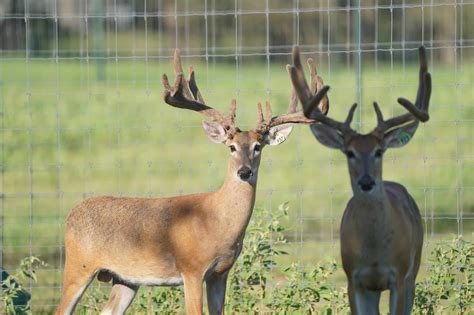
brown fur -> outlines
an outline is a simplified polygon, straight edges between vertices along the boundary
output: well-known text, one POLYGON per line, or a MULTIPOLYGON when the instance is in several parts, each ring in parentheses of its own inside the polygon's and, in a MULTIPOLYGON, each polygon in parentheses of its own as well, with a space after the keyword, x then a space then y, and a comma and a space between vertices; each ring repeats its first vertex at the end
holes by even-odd
POLYGON ((75 299, 98 273, 99 280, 108 281, 112 279, 123 287, 115 286, 108 305, 108 311, 118 309, 122 293, 131 301, 138 286, 143 285, 143 279, 180 279, 184 282, 187 313, 200 314, 202 310, 202 282, 208 280, 208 299, 214 299, 210 303, 210 313, 223 312, 223 295, 227 273, 234 263, 241 251, 244 234, 254 206, 260 154, 253 154, 253 145, 258 141, 263 148, 264 143, 256 132, 237 132, 225 145, 239 145, 239 152, 230 155, 225 180, 221 188, 215 192, 164 198, 132 198, 103 196, 87 199, 73 209, 67 220, 65 240, 66 260, 64 275, 63 296, 56 313, 61 314, 72 312, 75 305, 75 299), (240 166, 248 166, 255 174, 249 181, 240 180, 236 174, 240 166), (222 297, 214 298, 211 294, 216 294, 222 297))
POLYGON ((340 228, 341 244, 341 251, 343 266, 349 282, 349 294, 352 314, 360 314, 356 302, 356 292, 377 303, 376 308, 378 313, 378 292, 389 289, 399 297, 391 303, 391 312, 398 314, 407 314, 407 303, 412 303, 413 296, 405 293, 410 288, 414 287, 415 279, 419 268, 423 241, 423 231, 420 213, 416 204, 406 189, 398 183, 382 181, 382 158, 378 159, 373 158, 375 150, 382 149, 382 140, 370 135, 356 135, 347 144, 346 150, 351 150, 356 153, 357 159, 352 162, 349 158, 349 169, 354 195, 346 207, 340 228), (360 177, 367 173, 378 183, 371 193, 363 192, 358 188, 357 183, 360 177))
MULTIPOLYGON (((377 119, 377 126, 370 134, 361 135, 350 127, 357 105, 352 105, 344 122, 337 121, 310 107, 317 100, 306 82, 298 47, 293 47, 293 66, 289 67, 293 86, 307 114, 321 123, 311 125, 312 133, 320 143, 328 147, 342 150, 348 157, 349 170, 354 196, 347 205, 341 225, 341 250, 343 266, 349 282, 348 288, 351 310, 354 314, 379 314, 380 291, 390 288, 390 314, 410 314, 413 303, 415 280, 419 268, 423 239, 423 229, 418 207, 402 185, 382 181, 382 156, 384 150, 403 146, 412 138, 420 122, 425 122, 429 120, 428 110, 431 93, 431 76, 428 71, 424 46, 419 48, 420 65, 418 90, 415 105, 404 98, 398 98, 398 102, 409 112, 387 120, 383 120, 383 115, 377 103, 373 103, 377 119)), ((309 62, 312 79, 317 74, 309 62)), ((323 86, 321 81, 317 85, 323 86)))

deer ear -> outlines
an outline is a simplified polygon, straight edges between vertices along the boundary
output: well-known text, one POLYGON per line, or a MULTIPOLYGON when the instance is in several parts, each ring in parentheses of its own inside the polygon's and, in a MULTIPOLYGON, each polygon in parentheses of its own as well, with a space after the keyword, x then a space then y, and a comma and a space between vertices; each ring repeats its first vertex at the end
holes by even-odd
POLYGON ((228 138, 226 130, 218 123, 204 120, 202 124, 205 131, 210 140, 216 143, 224 143, 228 138))
POLYGON ((292 124, 283 124, 271 128, 265 135, 264 138, 265 143, 271 145, 278 145, 284 142, 292 132, 293 126, 292 124))
POLYGON ((325 125, 320 123, 316 123, 311 125, 311 130, 316 139, 322 144, 328 147, 336 149, 343 149, 344 145, 344 140, 342 136, 334 129, 325 125))
POLYGON ((402 126, 391 131, 385 134, 384 139, 384 144, 385 148, 396 148, 401 147, 407 144, 411 139, 416 131, 419 124, 418 120, 414 122, 403 126, 402 126))

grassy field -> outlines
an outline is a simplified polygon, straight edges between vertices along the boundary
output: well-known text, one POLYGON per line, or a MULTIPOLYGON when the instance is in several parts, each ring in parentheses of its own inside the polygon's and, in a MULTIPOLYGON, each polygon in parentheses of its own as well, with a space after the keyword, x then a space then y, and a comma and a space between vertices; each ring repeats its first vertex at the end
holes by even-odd
MULTIPOLYGON (((48 309, 57 302, 64 256, 62 244, 65 217, 72 207, 88 196, 105 194, 143 196, 168 196, 215 190, 222 182, 226 166, 227 148, 210 143, 199 125, 203 118, 198 114, 169 107, 162 102, 161 72, 171 73, 170 61, 154 62, 129 61, 109 62, 106 66, 106 82, 97 82, 95 63, 7 60, 0 60, 0 105, 3 111, 1 200, 4 268, 10 269, 17 265, 20 258, 30 254, 38 255, 50 265, 40 273, 39 282, 32 287, 35 310, 48 309)), ((415 198, 425 219, 427 245, 431 245, 447 234, 463 233, 472 239, 474 212, 474 88, 474 63, 466 61, 462 68, 436 64, 432 65, 433 85, 430 122, 420 126, 415 138, 405 148, 388 151, 385 156, 384 178, 403 183, 415 198)), ((290 202, 289 228, 290 254, 283 263, 297 260, 309 263, 338 257, 337 235, 340 218, 345 205, 351 194, 345 159, 341 153, 323 147, 317 143, 307 127, 296 126, 289 140, 278 147, 266 148, 263 153, 256 207, 271 209, 286 201, 290 202)), ((235 64, 194 63, 198 82, 208 104, 226 112, 232 98, 238 101, 237 120, 242 129, 254 128, 256 103, 270 99, 275 114, 284 112, 288 103, 289 82, 283 65, 243 62, 236 72, 235 64)), ((363 73, 363 101, 359 127, 366 133, 376 124, 371 102, 377 99, 386 117, 403 112, 396 100, 400 95, 414 100, 417 86, 417 69, 415 64, 402 65, 367 64, 363 73)), ((332 85, 330 116, 344 119, 350 105, 356 100, 355 77, 352 69, 322 66, 321 72, 327 84, 332 85)))

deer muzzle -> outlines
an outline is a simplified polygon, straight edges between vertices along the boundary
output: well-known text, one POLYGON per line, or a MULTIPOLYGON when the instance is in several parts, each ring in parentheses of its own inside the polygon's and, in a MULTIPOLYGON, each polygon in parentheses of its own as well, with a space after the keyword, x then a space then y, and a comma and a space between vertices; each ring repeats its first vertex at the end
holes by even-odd
POLYGON ((360 178, 358 182, 359 187, 364 191, 369 192, 367 191, 371 191, 375 184, 375 182, 371 176, 367 174, 366 174, 360 178))
POLYGON ((250 168, 245 166, 242 166, 237 172, 238 176, 243 180, 248 180, 253 174, 250 168))

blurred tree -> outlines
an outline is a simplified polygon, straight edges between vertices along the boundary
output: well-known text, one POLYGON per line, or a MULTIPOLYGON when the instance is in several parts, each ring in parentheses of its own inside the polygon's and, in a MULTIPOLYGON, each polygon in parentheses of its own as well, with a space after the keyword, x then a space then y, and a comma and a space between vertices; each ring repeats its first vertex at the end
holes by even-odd
MULTIPOLYGON (((175 34, 179 34, 178 45, 182 44, 196 53, 203 53, 205 46, 205 26, 206 20, 210 47, 223 53, 234 53, 236 44, 251 52, 265 54, 267 38, 267 8, 270 12, 268 34, 271 53, 287 53, 298 37, 300 45, 313 49, 352 52, 356 46, 353 27, 356 11, 354 0, 340 0, 329 2, 325 0, 298 0, 298 13, 294 1, 274 0, 269 2, 244 0, 172 1, 159 0, 155 1, 102 0, 104 12, 96 12, 95 2, 88 0, 45 0, 25 1, 3 0, 0 5, 0 49, 24 53, 26 42, 24 17, 29 17, 29 48, 33 54, 47 53, 51 49, 55 25, 53 15, 54 11, 59 15, 59 41, 83 41, 85 30, 85 13, 89 17, 87 22, 91 25, 102 19, 104 29, 114 33, 117 22, 118 32, 131 32, 131 25, 136 33, 144 32, 146 27, 150 38, 156 36, 151 34, 161 32, 161 46, 172 51, 176 43, 175 34), (243 13, 235 18, 234 10, 243 13)), ((474 6, 467 4, 459 4, 454 0, 445 1, 442 5, 433 5, 429 2, 398 0, 361 0, 361 48, 365 50, 414 48, 423 41, 428 46, 439 47, 433 55, 436 60, 451 64, 454 60, 456 46, 470 44, 474 39, 474 26, 471 17, 474 12, 474 6)), ((60 53, 78 54, 78 45, 69 44, 74 48, 60 53)), ((390 58, 389 54, 379 54, 378 59, 390 58)), ((132 49, 124 49, 123 54, 131 54, 132 49)), ((95 32, 91 27, 87 32, 95 32)), ((350 61, 350 54, 345 54, 350 61)), ((373 56, 365 54, 365 58, 373 56)))

